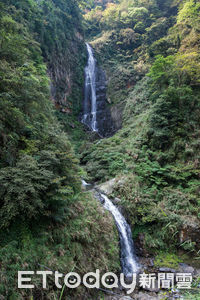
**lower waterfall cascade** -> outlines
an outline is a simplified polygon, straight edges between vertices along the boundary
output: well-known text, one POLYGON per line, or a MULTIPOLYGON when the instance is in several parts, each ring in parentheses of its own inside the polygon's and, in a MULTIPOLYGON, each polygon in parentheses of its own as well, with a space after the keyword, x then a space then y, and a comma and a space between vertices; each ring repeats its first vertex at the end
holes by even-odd
MULTIPOLYGON (((98 199, 102 203, 104 208, 111 213, 115 221, 119 234, 120 241, 121 255, 120 255, 122 270, 123 274, 128 278, 139 271, 140 268, 137 262, 137 258, 135 254, 134 243, 132 238, 132 234, 130 226, 125 219, 116 205, 114 205, 112 201, 104 194, 96 190, 96 195, 98 199)), ((92 185, 87 183, 86 181, 82 180, 82 185, 86 190, 89 189, 95 189, 92 185)))
POLYGON ((106 195, 102 194, 101 195, 102 199, 103 197, 103 205, 105 209, 109 211, 113 215, 119 234, 120 239, 121 255, 121 260, 122 270, 123 274, 127 277, 131 277, 133 274, 138 272, 139 268, 136 256, 134 252, 134 244, 133 242, 131 229, 124 217, 119 210, 106 195))

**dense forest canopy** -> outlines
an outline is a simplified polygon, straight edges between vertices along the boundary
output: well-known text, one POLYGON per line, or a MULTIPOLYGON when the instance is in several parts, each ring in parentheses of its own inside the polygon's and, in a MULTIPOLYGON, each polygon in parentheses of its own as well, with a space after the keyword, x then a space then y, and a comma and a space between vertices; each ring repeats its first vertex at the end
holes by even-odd
MULTIPOLYGON (((48 9, 53 10, 61 8, 65 11, 62 1, 57 3, 58 7, 53 8, 53 2, 49 4, 49 8, 41 2, 39 7, 32 1, 21 1, 12 6, 3 6, 1 18, 1 46, 0 50, 1 62, 1 149, 0 155, 2 188, 1 193, 2 202, 1 207, 1 218, 2 226, 7 226, 20 215, 20 218, 35 218, 41 214, 51 215, 50 211, 59 207, 59 200, 62 205, 64 195, 68 194, 69 198, 81 187, 78 181, 78 169, 69 143, 61 128, 57 123, 53 110, 53 106, 49 100, 50 96, 49 89, 49 79, 47 75, 47 69, 43 59, 39 41, 45 45, 50 53, 54 51, 51 47, 56 39, 56 33, 42 27, 44 22, 42 15, 48 9), (35 34, 39 40, 33 39, 35 34), (31 179, 31 169, 34 174, 31 179), (48 194, 48 200, 43 198, 48 194), (5 212, 10 210, 10 215, 5 212), (30 22, 34 16, 34 22, 30 22), (7 182, 13 182, 13 186, 7 182), (12 203, 15 198, 16 204, 12 203)), ((42 48, 44 57, 48 56, 46 50, 42 48)))

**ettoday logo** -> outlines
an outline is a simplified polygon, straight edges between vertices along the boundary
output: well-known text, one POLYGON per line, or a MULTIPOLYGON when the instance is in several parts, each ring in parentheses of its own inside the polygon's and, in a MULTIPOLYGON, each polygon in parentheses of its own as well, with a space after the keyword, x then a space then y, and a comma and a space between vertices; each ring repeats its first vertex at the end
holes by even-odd
MULTIPOLYGON (((125 289, 128 295, 129 294, 133 293, 136 287, 137 281, 137 275, 138 279, 139 287, 145 289, 155 288, 156 286, 160 289, 166 289, 170 290, 175 288, 175 285, 179 289, 192 289, 192 282, 193 278, 191 273, 162 273, 154 274, 156 273, 146 274, 148 273, 136 274, 136 273, 127 278, 129 283, 127 283, 125 275, 122 272, 119 277, 115 274, 111 272, 105 273, 102 277, 98 268, 95 272, 90 272, 84 275, 82 279, 78 273, 72 272, 65 275, 56 271, 57 272, 49 271, 18 271, 18 288, 23 289, 34 289, 34 285, 30 283, 32 279, 30 276, 38 275, 42 277, 42 283, 43 289, 47 289, 47 280, 48 276, 54 276, 54 281, 57 288, 62 289, 64 285, 71 289, 75 289, 82 285, 90 289, 100 289, 102 286, 108 289, 118 288, 121 287, 125 289)), ((52 277, 51 280, 52 283, 52 277)))
POLYGON ((72 272, 65 275, 56 271, 55 273, 52 271, 18 271, 18 289, 34 289, 35 287, 31 282, 32 278, 30 277, 35 275, 42 276, 42 283, 43 289, 47 289, 47 282, 48 276, 54 276, 56 288, 63 289, 63 280, 67 288, 74 289, 78 288, 82 283, 86 287, 90 289, 98 289, 102 286, 108 289, 118 288, 120 286, 125 287, 127 294, 131 294, 135 290, 136 284, 136 274, 133 274, 129 280, 129 284, 126 283, 125 275, 122 272, 119 277, 115 274, 111 272, 107 272, 102 276, 100 275, 100 270, 97 268, 96 272, 90 272, 84 275, 82 279, 78 273, 72 272))

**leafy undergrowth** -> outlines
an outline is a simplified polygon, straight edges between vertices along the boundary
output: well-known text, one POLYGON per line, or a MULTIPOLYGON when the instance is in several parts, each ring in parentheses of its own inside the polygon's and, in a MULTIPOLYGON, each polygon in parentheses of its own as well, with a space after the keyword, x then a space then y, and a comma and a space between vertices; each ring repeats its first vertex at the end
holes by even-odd
POLYGON ((179 263, 183 262, 181 258, 174 254, 164 252, 160 252, 155 258, 154 263, 155 267, 164 267, 168 268, 177 269, 179 265, 179 263))
MULTIPOLYGON (((19 222, 12 227, 9 233, 7 232, 1 233, 0 237, 2 246, 0 252, 1 274, 0 295, 8 299, 17 300, 33 296, 34 299, 42 299, 48 297, 44 299, 58 299, 62 291, 54 286, 53 277, 49 276, 48 285, 47 290, 42 289, 42 281, 40 276, 32 276, 35 288, 31 293, 31 290, 21 290, 17 289, 17 271, 22 270, 34 271, 41 270, 47 270, 58 271, 64 274, 74 271, 82 276, 88 272, 94 272, 97 268, 102 272, 111 271, 118 272, 120 268, 119 260, 118 235, 112 217, 104 211, 100 204, 89 194, 84 193, 79 195, 79 200, 70 207, 70 211, 66 217, 65 224, 59 225, 46 224, 41 221, 37 227, 28 228, 26 224, 19 222)), ((64 291, 63 298, 67 295, 67 299, 78 299, 86 292, 82 286, 75 291, 69 290, 64 291)))
MULTIPOLYGON (((183 123, 176 127, 177 132, 173 129, 173 123, 177 124, 176 113, 174 121, 168 103, 175 100, 177 88, 168 100, 161 95, 159 99, 164 99, 160 103, 152 101, 152 96, 150 79, 144 78, 130 94, 125 107, 123 128, 114 136, 108 139, 101 140, 93 144, 87 143, 81 157, 81 161, 91 180, 104 182, 116 176, 116 183, 114 189, 113 196, 122 199, 121 205, 124 207, 133 229, 133 235, 137 238, 143 231, 145 236, 145 247, 153 254, 156 249, 182 248, 188 251, 193 251, 193 255, 197 255, 199 245, 197 235, 192 237, 188 235, 183 242, 180 237, 181 228, 193 227, 198 232, 200 215, 199 204, 199 163, 198 142, 199 128, 197 114, 199 107, 198 101, 192 99, 195 95, 191 95, 181 107, 184 117, 188 120, 187 124, 183 123), (166 128, 154 120, 160 118, 171 121, 170 129, 166 133, 166 128), (158 105, 162 105, 162 110, 157 110, 158 105), (167 140, 168 148, 164 145, 167 140), (195 124, 193 129, 191 134, 191 127, 195 124)), ((183 97, 187 97, 186 91, 183 97)))

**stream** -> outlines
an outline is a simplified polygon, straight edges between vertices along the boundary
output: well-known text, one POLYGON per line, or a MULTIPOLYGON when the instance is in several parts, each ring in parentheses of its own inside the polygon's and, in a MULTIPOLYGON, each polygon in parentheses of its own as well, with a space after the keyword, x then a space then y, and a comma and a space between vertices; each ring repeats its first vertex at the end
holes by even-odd
MULTIPOLYGON (((102 193, 98 193, 99 197, 98 197, 105 209, 109 211, 113 216, 119 233, 121 250, 121 261, 122 271, 126 277, 130 277, 139 270, 136 257, 134 250, 134 244, 132 238, 132 234, 131 229, 129 225, 119 210, 106 195, 102 193)), ((97 106, 96 83, 96 61, 92 47, 87 43, 86 46, 87 47, 88 59, 87 65, 85 69, 85 89, 83 110, 83 117, 82 122, 88 126, 89 126, 92 131, 98 132, 98 124, 96 116, 97 114, 97 106)), ((91 186, 82 179, 82 183, 85 188, 91 186)))
POLYGON ((138 272, 139 268, 138 263, 137 265, 137 260, 134 249, 134 244, 133 242, 131 229, 129 225, 119 210, 106 195, 102 194, 100 194, 103 199, 103 205, 106 210, 110 211, 114 218, 119 234, 120 239, 121 257, 122 273, 127 277, 131 277, 133 274, 138 272))
MULTIPOLYGON (((133 242, 131 229, 129 225, 120 211, 106 195, 97 191, 97 197, 103 205, 104 208, 111 213, 115 221, 119 233, 121 256, 120 254, 121 261, 122 271, 126 278, 132 277, 133 274, 138 272, 139 270, 139 266, 137 262, 137 258, 135 254, 134 248, 134 244, 133 242)), ((82 179, 82 184, 84 188, 88 189, 92 186, 83 180, 82 179)))

